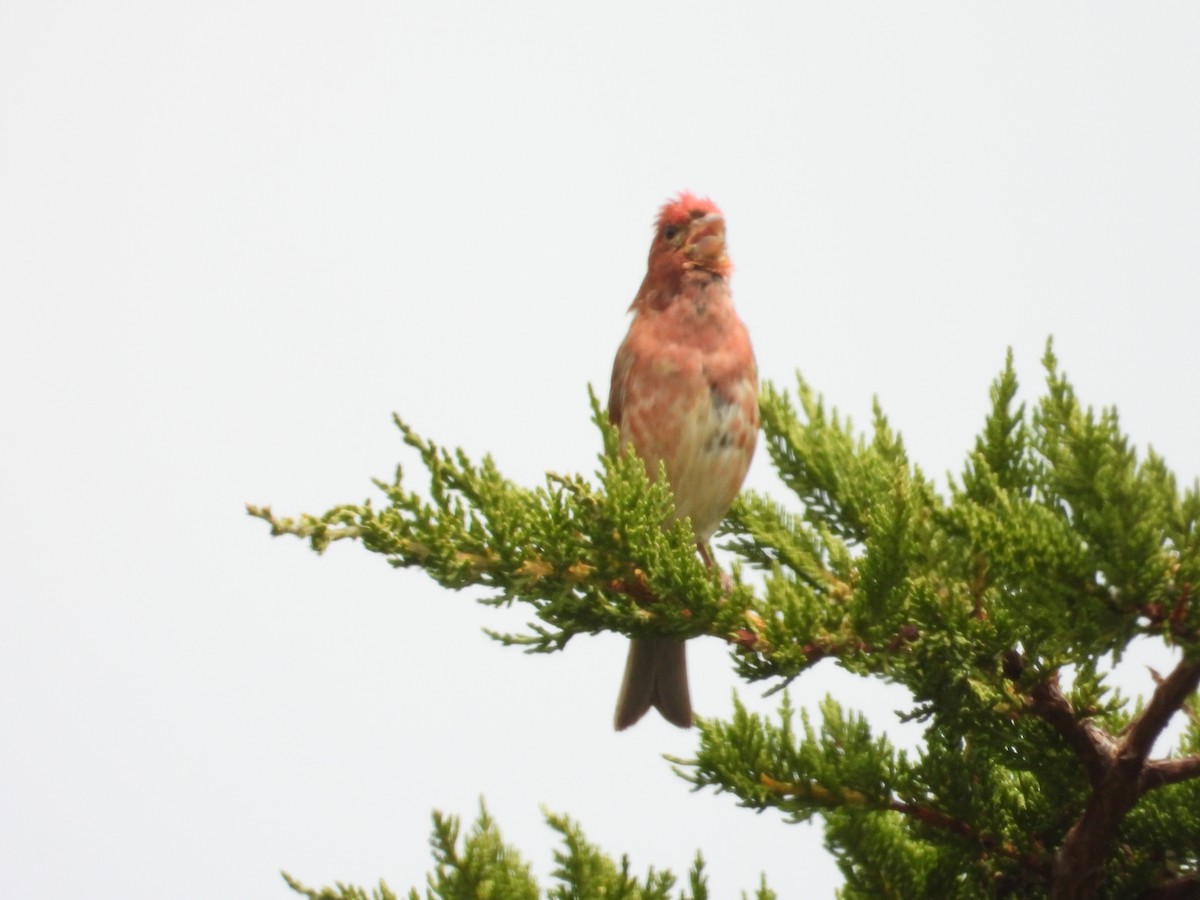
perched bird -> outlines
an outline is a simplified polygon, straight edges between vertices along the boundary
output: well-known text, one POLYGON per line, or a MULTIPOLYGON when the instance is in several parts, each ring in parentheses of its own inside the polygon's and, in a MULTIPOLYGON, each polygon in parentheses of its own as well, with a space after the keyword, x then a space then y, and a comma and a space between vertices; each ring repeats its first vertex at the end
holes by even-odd
MULTIPOLYGON (((676 501, 673 521, 689 517, 703 562, 714 565, 707 545, 740 488, 754 452, 759 421, 756 366, 747 331, 734 309, 728 282, 733 267, 726 253, 724 216, 714 203, 685 192, 663 205, 658 216, 644 280, 630 308, 635 316, 615 358, 609 400, 609 417, 619 429, 622 446, 632 446, 653 480, 662 461, 676 501)), ((653 705, 670 722, 685 729, 693 724, 684 643, 667 637, 632 640, 616 711, 615 728, 629 728, 653 705)))

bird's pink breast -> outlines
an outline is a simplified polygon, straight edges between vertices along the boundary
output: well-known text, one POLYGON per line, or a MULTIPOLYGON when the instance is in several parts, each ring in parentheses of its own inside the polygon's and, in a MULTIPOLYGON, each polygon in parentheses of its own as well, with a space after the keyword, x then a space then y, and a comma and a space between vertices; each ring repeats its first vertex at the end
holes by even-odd
POLYGON ((698 540, 707 541, 715 531, 745 478, 755 447, 758 425, 756 369, 746 330, 733 311, 724 281, 700 287, 692 297, 677 298, 666 311, 637 315, 617 357, 610 403, 621 430, 622 443, 631 444, 646 464, 649 475, 656 478, 659 460, 664 463, 675 498, 677 518, 689 517, 698 540))

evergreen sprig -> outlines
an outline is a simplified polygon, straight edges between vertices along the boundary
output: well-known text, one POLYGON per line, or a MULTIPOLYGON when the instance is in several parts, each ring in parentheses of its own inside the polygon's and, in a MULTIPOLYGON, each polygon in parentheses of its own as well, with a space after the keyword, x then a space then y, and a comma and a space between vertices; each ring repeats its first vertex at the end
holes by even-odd
MULTIPOLYGON (((415 449, 429 476, 429 500, 405 487, 400 466, 391 482, 374 481, 389 503, 378 509, 369 501, 337 506, 320 516, 276 517, 269 508, 247 507, 250 514, 269 521, 274 535, 289 534, 304 538, 318 554, 336 540, 355 539, 396 567, 419 567, 442 586, 456 590, 479 585, 492 591, 482 602, 491 605, 530 604, 538 620, 521 635, 492 633, 498 640, 536 652, 558 651, 574 634, 614 631, 626 634, 721 635, 734 639, 739 614, 722 600, 721 580, 698 561, 690 529, 685 522, 664 530, 661 526, 673 503, 666 481, 651 483, 637 458, 617 451, 617 437, 593 393, 593 415, 606 441, 597 485, 578 475, 547 474, 543 487, 521 488, 502 476, 489 456, 477 465, 460 450, 450 451, 422 438, 398 416, 393 418, 406 444, 415 449)), ((751 596, 749 589, 736 584, 732 596, 745 604, 751 596)))
MULTIPOLYGON (((580 825, 566 816, 543 811, 547 823, 560 837, 562 847, 553 853, 552 886, 544 892, 518 851, 504 842, 495 821, 481 802, 479 815, 469 832, 464 833, 459 818, 434 811, 430 843, 436 866, 427 876, 423 896, 415 887, 406 894, 406 900, 548 900, 578 900, 582 898, 604 898, 608 900, 710 900, 704 858, 698 853, 688 873, 686 889, 675 892, 677 877, 669 871, 650 868, 643 878, 632 874, 628 855, 615 860, 585 838, 580 825)), ((397 896, 383 882, 368 895, 362 888, 338 883, 333 888, 314 889, 306 887, 287 873, 282 876, 292 889, 311 900, 397 900, 397 896)), ((756 900, 775 900, 775 894, 767 886, 764 877, 753 895, 756 900)))

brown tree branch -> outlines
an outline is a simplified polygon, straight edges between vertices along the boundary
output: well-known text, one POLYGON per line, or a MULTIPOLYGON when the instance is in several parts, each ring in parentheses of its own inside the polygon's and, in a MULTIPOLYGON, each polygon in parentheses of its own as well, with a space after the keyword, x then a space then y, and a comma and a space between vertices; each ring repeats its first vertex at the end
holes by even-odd
POLYGON ((1140 793, 1144 793, 1156 788, 1195 778, 1200 777, 1200 755, 1181 758, 1171 759, 1151 760, 1146 763, 1141 776, 1139 786, 1140 793))
POLYGON ((1081 816, 1068 831, 1054 861, 1051 900, 1082 900, 1095 897, 1100 886, 1103 864, 1119 824, 1147 787, 1143 787, 1149 750, 1173 714, 1179 710, 1200 682, 1200 662, 1185 659, 1158 686, 1140 715, 1135 718, 1114 750, 1107 756, 1104 774, 1097 782, 1081 816))
POLYGON ((1189 661, 1185 659, 1164 679, 1158 684, 1148 704, 1127 730, 1118 751, 1119 759, 1134 758, 1144 761, 1149 754, 1154 742, 1173 715, 1183 708, 1187 698, 1200 686, 1200 660, 1189 661))
MULTIPOLYGON (((1086 718, 1079 717, 1060 687, 1057 674, 1034 686, 1026 697, 1026 708, 1052 726, 1067 741, 1082 764, 1094 789, 1080 817, 1068 831, 1053 863, 1052 900, 1072 900, 1095 897, 1099 889, 1103 863, 1120 822, 1146 791, 1200 776, 1200 757, 1148 761, 1151 748, 1171 717, 1183 707, 1200 682, 1200 661, 1184 661, 1159 682, 1147 705, 1118 739, 1086 718)), ((1151 895, 1165 899, 1200 896, 1189 892, 1200 887, 1190 879, 1181 879, 1151 895)), ((1005 656, 1004 673, 1016 683, 1024 671, 1024 661, 1015 651, 1005 656)))
POLYGON ((1072 748, 1082 763, 1092 785, 1097 786, 1104 780, 1116 748, 1116 741, 1110 734, 1089 719, 1078 717, 1069 700, 1060 689, 1057 672, 1051 678, 1034 686, 1027 698, 1027 708, 1057 730, 1072 748))

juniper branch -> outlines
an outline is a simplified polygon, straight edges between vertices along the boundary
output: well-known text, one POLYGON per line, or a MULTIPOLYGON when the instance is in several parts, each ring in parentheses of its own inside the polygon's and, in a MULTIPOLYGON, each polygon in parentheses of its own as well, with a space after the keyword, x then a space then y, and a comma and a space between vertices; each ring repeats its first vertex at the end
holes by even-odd
POLYGON ((1103 757, 1104 773, 1095 786, 1082 815, 1068 831, 1055 860, 1052 900, 1069 900, 1094 896, 1099 885, 1105 860, 1121 821, 1149 787, 1146 782, 1147 757, 1155 740, 1171 717, 1182 708, 1186 700, 1200 682, 1200 661, 1185 659, 1157 687, 1147 705, 1131 724, 1122 740, 1103 757))

